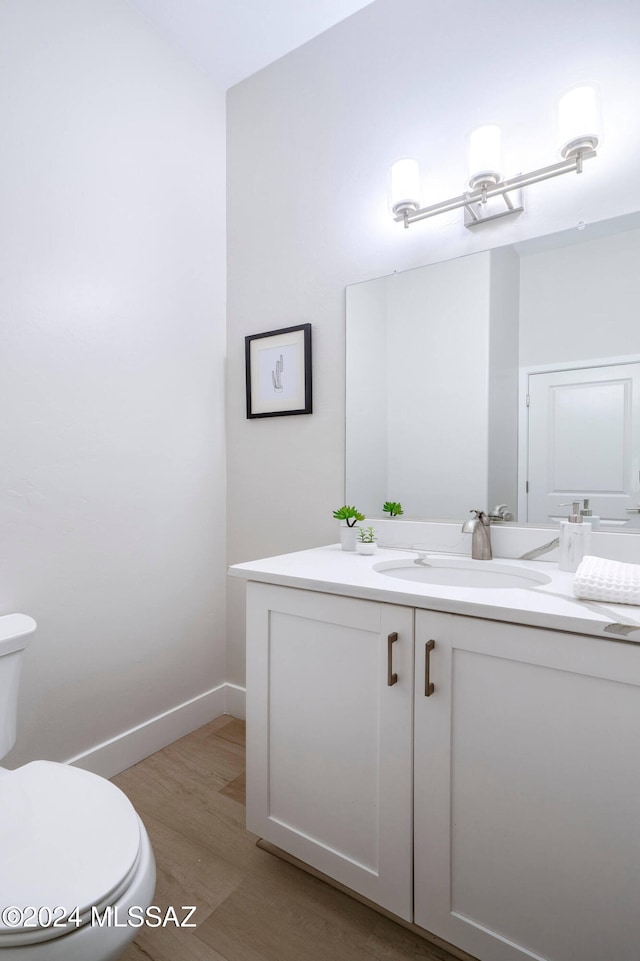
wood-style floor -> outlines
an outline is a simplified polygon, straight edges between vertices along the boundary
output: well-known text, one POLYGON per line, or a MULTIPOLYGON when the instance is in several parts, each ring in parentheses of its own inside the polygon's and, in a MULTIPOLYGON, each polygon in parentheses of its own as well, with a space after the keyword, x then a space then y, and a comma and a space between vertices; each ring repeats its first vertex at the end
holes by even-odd
POLYGON ((122 961, 410 961, 457 961, 450 954, 316 878, 256 847, 256 837, 245 830, 244 749, 244 723, 225 715, 116 776, 113 781, 128 795, 147 827, 157 860, 158 880, 154 903, 164 911, 172 905, 180 917, 182 905, 195 905, 197 928, 142 927, 135 940, 122 957, 122 961))

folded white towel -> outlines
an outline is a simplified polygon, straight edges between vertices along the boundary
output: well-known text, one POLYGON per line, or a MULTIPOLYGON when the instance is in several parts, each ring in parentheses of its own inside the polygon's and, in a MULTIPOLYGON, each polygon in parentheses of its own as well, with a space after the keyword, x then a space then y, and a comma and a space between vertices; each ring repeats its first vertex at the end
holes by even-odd
POLYGON ((581 560, 576 572, 573 585, 574 596, 587 599, 617 603, 640 605, 640 564, 624 563, 588 555, 581 560))

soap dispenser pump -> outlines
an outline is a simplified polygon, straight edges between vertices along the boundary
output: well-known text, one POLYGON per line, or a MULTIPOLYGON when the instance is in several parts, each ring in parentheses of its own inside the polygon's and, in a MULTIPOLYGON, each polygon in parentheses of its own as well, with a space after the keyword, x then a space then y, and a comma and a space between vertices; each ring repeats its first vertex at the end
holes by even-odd
POLYGON ((559 569, 563 571, 575 572, 584 555, 589 553, 590 545, 591 524, 587 521, 585 522, 581 513, 579 501, 573 501, 572 506, 572 512, 567 521, 561 521, 560 526, 559 551, 559 569))
POLYGON ((593 512, 590 508, 590 500, 585 498, 583 501, 583 506, 580 511, 583 521, 588 521, 591 525, 592 529, 596 528, 599 524, 600 520, 600 516, 593 515, 593 512))

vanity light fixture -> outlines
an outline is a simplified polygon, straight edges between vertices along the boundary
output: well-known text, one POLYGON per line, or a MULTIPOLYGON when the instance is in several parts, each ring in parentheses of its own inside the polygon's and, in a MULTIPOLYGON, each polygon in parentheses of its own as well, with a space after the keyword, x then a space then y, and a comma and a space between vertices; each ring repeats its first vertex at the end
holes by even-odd
POLYGON ((558 105, 558 123, 561 141, 561 161, 508 179, 503 179, 502 169, 500 128, 492 124, 483 125, 472 132, 469 142, 470 191, 448 200, 422 207, 419 200, 419 168, 416 160, 407 158, 398 161, 391 167, 391 202, 394 221, 403 222, 406 229, 410 224, 459 208, 464 208, 464 224, 471 228, 483 223, 522 212, 524 208, 522 188, 570 172, 582 173, 583 161, 595 156, 599 140, 595 89, 590 86, 574 87, 562 97, 558 105))

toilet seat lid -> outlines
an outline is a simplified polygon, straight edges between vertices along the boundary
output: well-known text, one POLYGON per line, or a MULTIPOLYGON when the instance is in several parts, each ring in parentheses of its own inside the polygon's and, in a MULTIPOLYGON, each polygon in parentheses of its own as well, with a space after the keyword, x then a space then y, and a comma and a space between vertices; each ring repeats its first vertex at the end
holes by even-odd
POLYGON ((16 906, 23 916, 19 924, 15 923, 16 913, 11 917, 0 917, 0 948, 7 942, 45 940, 73 931, 78 923, 67 928, 53 925, 48 910, 60 917, 62 907, 68 917, 77 907, 80 923, 90 922, 93 907, 100 909, 117 899, 137 865, 140 849, 140 828, 138 816, 126 795, 104 778, 75 767, 39 760, 13 771, 2 770, 0 778, 0 907, 16 906), (27 918, 26 907, 44 910, 27 918))

